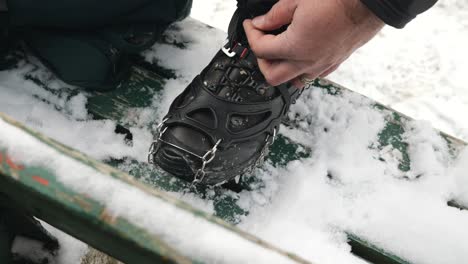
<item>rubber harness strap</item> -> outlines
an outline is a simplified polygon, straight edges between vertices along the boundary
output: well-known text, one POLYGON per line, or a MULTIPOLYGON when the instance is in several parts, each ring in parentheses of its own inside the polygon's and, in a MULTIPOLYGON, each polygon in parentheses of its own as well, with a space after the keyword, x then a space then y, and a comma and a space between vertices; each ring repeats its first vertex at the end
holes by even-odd
POLYGON ((176 99, 171 106, 170 115, 165 123, 167 126, 181 126, 190 127, 203 133, 210 138, 212 142, 217 142, 220 138, 223 141, 221 146, 225 147, 233 143, 247 140, 265 133, 270 133, 281 124, 283 114, 286 112, 289 106, 290 98, 286 87, 282 88, 286 92, 270 101, 253 103, 240 103, 227 101, 214 95, 202 84, 200 76, 198 76, 191 85, 186 88, 188 89, 176 99), (233 115, 249 116, 250 115, 260 115, 266 114, 265 118, 253 126, 241 131, 232 131, 229 127, 229 123, 233 115), (209 125, 192 118, 190 115, 199 111, 210 111, 213 119, 213 124, 209 125), (189 102, 181 105, 185 98, 191 98, 189 102))

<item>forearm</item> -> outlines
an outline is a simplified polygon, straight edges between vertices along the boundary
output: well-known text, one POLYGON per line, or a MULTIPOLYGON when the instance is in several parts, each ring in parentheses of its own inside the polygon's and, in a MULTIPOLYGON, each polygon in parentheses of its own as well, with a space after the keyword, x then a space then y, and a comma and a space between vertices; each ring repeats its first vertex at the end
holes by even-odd
POLYGON ((367 6, 371 11, 387 24, 396 28, 403 28, 404 26, 418 15, 424 12, 433 6, 438 0, 361 0, 361 2, 367 6))

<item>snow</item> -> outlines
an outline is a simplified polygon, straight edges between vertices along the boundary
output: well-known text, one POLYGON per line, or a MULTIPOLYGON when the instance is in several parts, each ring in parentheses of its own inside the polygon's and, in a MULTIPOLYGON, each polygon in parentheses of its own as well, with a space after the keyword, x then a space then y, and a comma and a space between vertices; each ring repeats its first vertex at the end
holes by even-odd
POLYGON ((455 179, 456 190, 454 193, 456 200, 465 205, 468 205, 468 175, 467 177, 468 171, 468 147, 460 154, 458 159, 455 165, 452 169, 451 174, 455 179))
POLYGON ((341 97, 332 96, 317 90, 309 90, 292 109, 291 116, 298 110, 313 125, 304 125, 304 130, 283 130, 283 134, 300 141, 315 151, 311 158, 291 163, 284 170, 266 170, 262 177, 275 179, 266 181, 269 191, 261 190, 255 194, 244 193, 242 204, 253 213, 239 225, 243 228, 317 263, 353 263, 354 259, 348 253, 349 249, 343 231, 357 235, 414 263, 461 263, 468 258, 466 243, 460 241, 468 241, 468 233, 464 227, 468 214, 445 205, 455 190, 454 179, 450 172, 452 165, 449 152, 442 139, 427 123, 415 121, 404 124, 408 131, 405 136, 411 147, 409 152, 412 162, 412 174, 424 174, 418 181, 403 181, 396 169, 398 162, 383 163, 376 159, 380 152, 367 146, 377 143, 378 134, 384 124, 384 116, 371 108, 370 102, 348 92, 341 97), (269 201, 269 205, 257 204, 258 198, 249 196, 262 196, 269 201))
POLYGON ((191 12, 191 17, 192 17, 207 24, 222 30, 226 31, 229 25, 230 19, 235 11, 237 3, 233 0, 232 1, 214 0, 193 0, 193 6, 191 12))
MULTIPOLYGON (((139 139, 131 146, 125 144, 124 135, 119 135, 114 132, 115 122, 90 120, 87 113, 86 106, 87 98, 82 94, 75 95, 67 94, 56 96, 30 81, 24 80, 24 74, 30 71, 30 67, 26 65, 18 69, 7 71, 0 71, 0 111, 13 117, 17 120, 28 125, 28 126, 77 149, 95 158, 103 160, 110 157, 121 158, 129 156, 141 161, 146 160, 146 151, 152 139, 151 131, 144 131, 136 127, 131 130, 139 139), (52 106, 40 100, 42 98, 57 105, 52 106)), ((47 82, 52 87, 62 85, 58 80, 54 79, 47 82)), ((45 70, 41 69, 35 73, 45 75, 50 74, 45 70)), ((47 80, 45 76, 41 80, 47 80)))
POLYGON ((88 247, 85 243, 81 242, 70 236, 43 222, 42 225, 55 237, 60 241, 60 254, 57 256, 52 256, 50 253, 43 250, 43 244, 25 237, 17 236, 13 242, 12 251, 13 253, 42 264, 46 258, 50 264, 73 264, 80 263, 81 258, 87 253, 88 247))
POLYGON ((34 262, 39 263, 46 259, 48 260, 54 258, 50 253, 43 250, 43 244, 37 241, 24 237, 19 236, 14 239, 11 252, 16 255, 24 257, 34 262))
MULTIPOLYGON (((290 163, 286 168, 275 168, 268 164, 258 172, 266 187, 250 192, 241 192, 238 205, 252 213, 242 219, 239 227, 315 263, 365 263, 350 253, 345 232, 353 233, 414 263, 464 263, 468 257, 467 213, 447 206, 446 202, 453 198, 468 205, 468 150, 462 151, 454 161, 443 140, 431 127, 435 127, 468 140, 468 123, 464 114, 468 109, 467 75, 468 63, 468 3, 463 0, 443 0, 435 8, 420 17, 402 31, 387 27, 371 42, 356 53, 329 78, 418 119, 428 120, 404 123, 412 164, 410 175, 423 175, 403 181, 397 168, 400 152, 389 149, 379 151, 368 147, 377 141, 377 135, 383 127, 386 116, 370 107, 370 101, 351 93, 336 97, 313 89, 308 90, 293 108, 291 115, 298 113, 304 121, 298 130, 281 129, 283 134, 313 149, 313 154, 310 158, 290 163), (389 162, 385 164, 375 159, 383 154, 389 162)), ((180 23, 181 32, 172 37, 191 43, 183 50, 167 45, 157 45, 144 54, 148 61, 157 60, 178 72, 178 78, 168 82, 163 93, 154 97, 154 105, 159 107, 157 113, 148 109, 131 129, 134 134, 133 146, 126 145, 123 136, 114 134, 115 122, 91 120, 85 107, 87 99, 85 94, 73 95, 73 86, 67 94, 53 94, 22 78, 30 69, 27 64, 9 72, 0 72, 0 111, 57 140, 100 160, 127 157, 143 162, 152 136, 150 131, 141 125, 151 119, 160 120, 173 100, 208 62, 223 42, 225 34, 213 29, 197 26, 187 21, 180 23), (56 105, 45 104, 40 98, 45 98, 56 105)), ((261 250, 247 247, 237 238, 186 215, 181 216, 160 202, 120 183, 105 181, 101 175, 54 153, 29 158, 30 162, 43 164, 56 171, 62 180, 80 192, 89 193, 110 207, 113 212, 170 239, 187 252, 210 263, 226 257, 244 264, 242 257, 263 254, 261 250), (172 225, 177 232, 170 234, 154 225, 156 220, 161 226, 172 225), (201 238, 194 241, 182 240, 182 236, 201 238), (162 217, 161 210, 165 210, 170 219, 162 217), (202 249, 214 249, 208 253, 202 249)), ((209 0, 195 0, 192 16, 225 30, 235 7, 235 1, 209 0)), ((15 142, 15 155, 25 158, 17 144, 29 150, 44 148, 39 143, 0 122, 0 146, 15 142)), ((49 227, 63 245, 57 263, 76 264, 86 251, 83 244, 49 227)), ((210 213, 214 210, 211 202, 189 194, 172 194, 210 213)), ((57 88, 65 85, 56 80, 45 69, 36 69, 36 74, 42 80, 47 80, 50 87, 57 88)))

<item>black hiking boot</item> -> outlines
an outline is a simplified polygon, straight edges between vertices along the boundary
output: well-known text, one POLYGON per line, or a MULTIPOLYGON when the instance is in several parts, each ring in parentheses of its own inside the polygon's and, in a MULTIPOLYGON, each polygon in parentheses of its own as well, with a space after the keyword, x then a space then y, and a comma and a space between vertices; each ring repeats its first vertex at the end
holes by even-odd
POLYGON ((300 90, 287 83, 274 87, 268 84, 259 69, 256 56, 250 49, 241 22, 246 18, 255 16, 257 14, 249 14, 247 10, 239 7, 231 22, 228 43, 217 53, 211 62, 173 102, 168 113, 159 127, 149 155, 149 161, 160 166, 164 170, 182 179, 204 185, 219 185, 251 170, 263 162, 268 153, 269 147, 274 141, 280 125, 290 106, 300 94, 300 90))

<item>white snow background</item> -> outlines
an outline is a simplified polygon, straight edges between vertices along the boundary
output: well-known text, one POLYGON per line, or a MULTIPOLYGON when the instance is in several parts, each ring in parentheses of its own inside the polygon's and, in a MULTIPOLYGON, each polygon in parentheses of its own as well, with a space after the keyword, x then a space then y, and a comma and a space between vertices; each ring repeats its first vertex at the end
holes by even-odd
MULTIPOLYGON (((371 109, 371 102, 351 93, 338 98, 310 89, 292 110, 314 121, 314 127, 303 124, 302 129, 294 131, 283 129, 283 133, 316 150, 311 158, 291 163, 287 168, 275 169, 268 166, 259 174, 266 183, 266 188, 250 193, 241 193, 240 205, 252 212, 238 225, 243 229, 316 263, 364 263, 350 254, 344 231, 353 232, 415 263, 468 263, 468 213, 446 206, 447 201, 456 197, 468 204, 468 151, 462 152, 458 161, 451 161, 443 140, 430 126, 436 127, 461 138, 468 139, 468 121, 464 117, 468 110, 468 51, 468 1, 445 0, 402 30, 386 27, 378 37, 351 57, 330 79, 416 118, 430 122, 413 121, 405 125, 409 132, 405 136, 411 147, 410 152, 414 173, 424 173, 425 177, 416 182, 399 180, 395 169, 397 162, 384 164, 373 158, 379 153, 368 148, 384 125, 385 116, 371 109), (339 177, 337 181, 330 181, 326 176, 329 170, 339 177), (326 125, 331 133, 321 132, 326 125)), ((45 93, 42 88, 22 79, 26 66, 18 70, 0 73, 0 110, 39 131, 98 159, 128 156, 144 162, 147 149, 152 137, 151 132, 138 126, 131 129, 136 139, 133 146, 126 145, 121 137, 113 133, 115 124, 109 121, 91 121, 85 108, 86 96, 79 95, 69 100, 45 93), (42 102, 32 95, 45 96, 57 105, 64 106, 60 110, 42 102)), ((139 123, 143 124, 154 118, 160 119, 173 99, 209 61, 222 43, 226 35, 216 31, 199 28, 188 22, 181 22, 182 35, 193 42, 189 49, 181 51, 172 46, 158 45, 145 54, 148 60, 157 59, 180 73, 179 78, 168 83, 162 96, 154 99, 161 109, 155 114, 150 110, 141 112, 139 123)), ((192 16, 205 22, 225 29, 235 7, 234 1, 209 0, 195 0, 192 16)), ((76 264, 87 250, 85 245, 49 227, 61 240, 63 246, 57 263, 76 264)), ((9 145, 8 137, 28 142, 27 137, 1 124, 0 145, 9 145)), ((207 211, 212 211, 212 203, 191 197, 182 198, 207 211)), ((100 189, 97 182, 88 192, 96 197, 106 197, 106 188, 100 189)), ((32 160, 48 166, 53 165, 47 157, 36 156, 32 160)), ((129 195, 121 198, 139 206, 138 196, 129 195)), ((221 252, 236 257, 246 249, 239 243, 239 251, 221 252)), ((178 231, 182 233, 189 226, 178 226, 178 231)), ((64 85, 53 79, 49 85, 64 85)), ((189 251, 188 255, 196 255, 197 251, 189 251)), ((221 244, 229 241, 215 241, 221 244)))

